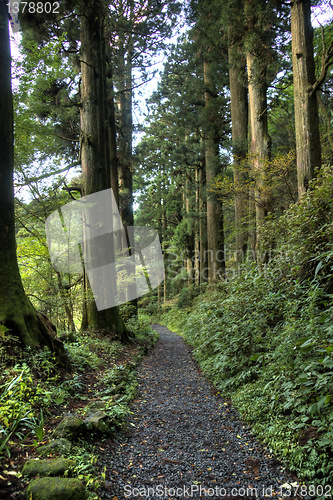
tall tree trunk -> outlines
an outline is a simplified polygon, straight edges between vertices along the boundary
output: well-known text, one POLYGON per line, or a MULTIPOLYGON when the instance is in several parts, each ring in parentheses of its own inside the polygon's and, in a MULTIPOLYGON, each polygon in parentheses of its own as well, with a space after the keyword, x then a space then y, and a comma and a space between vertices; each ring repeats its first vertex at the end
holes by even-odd
MULTIPOLYGON (((192 180, 190 171, 187 168, 184 173, 184 178, 183 201, 183 209, 185 214, 185 218, 190 225, 191 213, 191 186, 192 180)), ((187 286, 191 285, 193 280, 193 260, 192 262, 193 247, 192 243, 193 239, 193 232, 189 232, 190 226, 189 224, 187 227, 187 248, 185 249, 186 255, 184 261, 184 265, 186 269, 187 275, 187 286)), ((187 138, 185 138, 185 143, 187 142, 187 138)))
MULTIPOLYGON (((200 251, 200 284, 208 281, 207 251, 207 206, 206 183, 206 179, 205 156, 203 148, 202 156, 202 161, 200 162, 200 166, 198 174, 199 193, 199 229, 200 251)), ((202 136, 201 141, 202 145, 204 148, 204 141, 202 136)))
POLYGON ((206 170, 207 200, 207 227, 208 281, 212 283, 223 277, 225 272, 224 249, 223 218, 222 204, 217 201, 215 195, 211 191, 212 185, 218 171, 219 163, 219 147, 218 124, 217 107, 215 97, 216 93, 214 87, 212 76, 211 62, 206 59, 204 61, 204 85, 205 89, 204 94, 205 99, 206 125, 204 129, 205 159, 206 170))
MULTIPOLYGON (((266 177, 267 162, 270 158, 271 139, 268 133, 267 112, 266 78, 265 77, 266 70, 258 55, 248 52, 247 55, 248 80, 249 98, 249 108, 251 131, 251 158, 255 179, 256 226, 256 252, 260 243, 261 229, 267 214, 273 210, 270 188, 267 184, 266 177)), ((257 254, 257 258, 262 259, 257 254)))
MULTIPOLYGON (((163 249, 164 245, 164 230, 165 226, 164 221, 163 193, 162 183, 161 179, 158 179, 157 182, 158 204, 159 204, 158 209, 158 234, 162 249, 163 249)), ((164 294, 164 284, 160 283, 158 286, 158 306, 163 302, 164 294)))
MULTIPOLYGON (((166 203, 165 198, 166 192, 165 179, 163 179, 162 190, 161 188, 162 198, 161 202, 162 206, 162 221, 163 239, 164 243, 166 241, 167 223, 166 203)), ((166 302, 167 300, 167 279, 165 278, 163 282, 163 301, 166 302)), ((164 269, 166 269, 167 255, 167 249, 165 243, 162 247, 163 257, 164 269)))
POLYGON ((67 318, 68 325, 70 329, 72 336, 71 338, 74 339, 74 334, 75 336, 76 331, 73 314, 73 306, 69 292, 66 289, 63 283, 61 273, 58 271, 56 271, 58 285, 59 293, 60 297, 61 297, 67 318))
MULTIPOLYGON (((119 184, 119 205, 122 222, 125 228, 126 239, 123 243, 123 248, 130 248, 130 254, 133 255, 135 251, 134 247, 130 243, 127 228, 134 226, 133 197, 133 162, 132 153, 133 131, 132 102, 133 93, 132 88, 132 69, 133 47, 130 38, 127 42, 127 50, 125 50, 125 38, 122 34, 119 38, 119 98, 118 102, 119 114, 119 127, 120 131, 119 138, 119 160, 118 164, 119 184)), ((131 302, 135 309, 135 314, 137 314, 137 299, 133 299, 131 302)), ((135 267, 133 267, 133 273, 135 273, 135 267)))
POLYGON ((120 211, 123 223, 125 227, 129 226, 133 226, 133 181, 132 148, 132 137, 133 131, 132 108, 132 55, 130 50, 128 49, 126 60, 123 48, 121 52, 121 65, 120 70, 122 77, 119 82, 120 86, 119 93, 119 126, 120 130, 119 141, 119 179, 120 201, 120 211))
POLYGON ((196 167, 195 172, 195 217, 194 240, 194 260, 195 284, 199 286, 201 282, 200 277, 200 197, 200 167, 196 167))
POLYGON ((113 192, 117 206, 119 207, 119 195, 118 172, 118 160, 117 145, 116 124, 115 109, 114 94, 113 69, 109 47, 107 47, 107 61, 108 65, 107 74, 107 98, 108 120, 108 127, 109 135, 108 139, 109 143, 109 152, 110 174, 110 185, 113 191, 113 192))
POLYGON ((56 336, 45 317, 37 313, 24 292, 17 261, 16 248, 14 214, 14 199, 13 176, 14 162, 13 117, 13 108, 11 82, 11 62, 8 23, 8 16, 6 3, 2 0, 0 4, 0 118, 1 122, 0 133, 0 268, 0 324, 9 329, 9 333, 18 337, 24 346, 39 347, 47 346, 55 355, 59 366, 69 369, 70 365, 62 343, 56 336))
MULTIPOLYGON (((105 8, 103 0, 95 1, 91 0, 84 5, 85 12, 81 19, 81 78, 82 82, 81 95, 81 155, 83 192, 84 196, 106 189, 110 188, 110 174, 107 142, 109 138, 107 126, 108 122, 107 107, 105 98, 106 84, 106 64, 103 27, 105 8)), ((127 341, 127 332, 122 319, 116 307, 98 311, 86 275, 85 280, 85 307, 84 318, 89 328, 111 330, 123 341, 127 341)), ((90 252, 89 243, 86 242, 88 254, 90 252)))
POLYGON ((230 46, 228 51, 229 57, 229 74, 231 105, 232 136, 233 154, 233 167, 235 190, 235 220, 236 242, 236 257, 238 263, 242 263, 246 258, 248 241, 248 220, 249 198, 248 177, 245 165, 248 149, 248 112, 247 89, 245 85, 246 68, 245 59, 242 54, 239 47, 230 46))
POLYGON ((300 199, 309 187, 309 181, 315 176, 315 170, 320 168, 321 164, 321 152, 319 128, 318 106, 316 93, 311 92, 311 87, 315 82, 315 68, 313 52, 313 31, 311 23, 311 0, 292 0, 291 5, 292 58, 293 66, 294 100, 296 140, 297 164, 298 194, 300 199))

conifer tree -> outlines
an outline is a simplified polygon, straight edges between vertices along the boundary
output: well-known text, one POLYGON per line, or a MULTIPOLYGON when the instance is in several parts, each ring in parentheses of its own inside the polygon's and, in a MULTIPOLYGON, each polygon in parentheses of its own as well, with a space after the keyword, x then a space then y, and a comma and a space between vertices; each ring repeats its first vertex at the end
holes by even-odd
POLYGON ((14 167, 13 105, 11 83, 11 60, 9 39, 8 16, 6 1, 0 0, 0 118, 2 124, 0 130, 0 260, 0 331, 6 331, 18 337, 24 346, 30 346, 35 348, 47 346, 53 351, 60 366, 69 368, 69 362, 62 343, 58 338, 46 318, 37 313, 25 294, 22 284, 17 261, 15 234, 13 173, 14 167))
POLYGON ((297 164, 298 191, 299 199, 305 193, 309 186, 309 182, 315 176, 315 170, 320 168, 321 164, 321 150, 319 128, 319 122, 317 96, 313 87, 316 81, 315 72, 315 65, 313 51, 313 29, 311 23, 311 0, 293 0, 291 4, 292 61, 293 65, 294 98, 297 164))

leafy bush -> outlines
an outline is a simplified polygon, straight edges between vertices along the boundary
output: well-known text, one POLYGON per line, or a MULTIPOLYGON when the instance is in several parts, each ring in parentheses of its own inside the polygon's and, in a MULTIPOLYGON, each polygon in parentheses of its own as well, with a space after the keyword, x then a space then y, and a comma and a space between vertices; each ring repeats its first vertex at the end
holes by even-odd
POLYGON ((262 242, 262 249, 271 248, 270 261, 262 266, 245 265, 240 275, 211 289, 190 305, 188 290, 184 289, 178 301, 178 308, 187 305, 187 309, 175 309, 160 316, 160 322, 168 325, 171 330, 182 332, 185 340, 193 347, 194 353, 203 370, 225 397, 231 397, 241 415, 270 447, 287 462, 289 467, 310 483, 324 485, 333 483, 333 274, 333 252, 332 248, 333 224, 333 167, 324 169, 313 185, 313 190, 307 193, 298 204, 293 206, 279 219, 271 219, 265 226, 262 242))
POLYGON ((141 311, 136 319, 136 317, 131 318, 126 322, 126 326, 134 333, 136 342, 143 342, 150 339, 157 340, 158 334, 152 329, 151 324, 151 317, 141 311))
POLYGON ((13 376, 1 386, 2 391, 0 395, 0 455, 5 452, 10 456, 10 450, 8 444, 12 438, 24 439, 27 429, 33 430, 39 439, 41 435, 40 424, 34 417, 32 406, 32 402, 35 390, 32 383, 32 379, 27 366, 24 366, 22 370, 17 374, 19 368, 17 364, 12 370, 13 376))
POLYGON ((199 287, 194 284, 190 285, 190 286, 182 288, 181 293, 180 291, 179 297, 176 303, 177 307, 189 307, 192 303, 194 298, 199 295, 200 291, 200 287, 199 287))

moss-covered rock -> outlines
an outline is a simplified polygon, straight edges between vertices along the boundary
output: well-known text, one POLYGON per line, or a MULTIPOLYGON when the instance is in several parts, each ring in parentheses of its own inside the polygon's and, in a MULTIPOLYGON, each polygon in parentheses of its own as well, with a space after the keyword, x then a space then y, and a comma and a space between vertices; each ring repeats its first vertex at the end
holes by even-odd
POLYGON ((89 431, 94 430, 104 434, 106 434, 110 433, 109 423, 109 419, 108 415, 104 412, 100 410, 91 410, 84 421, 84 423, 89 431))
POLYGON ((80 419, 74 415, 69 414, 61 421, 53 432, 53 436, 59 438, 63 438, 74 439, 83 431, 85 427, 81 419, 80 419))
POLYGON ((53 477, 45 477, 32 481, 29 485, 26 492, 26 496, 27 500, 86 500, 87 494, 85 487, 81 481, 77 479, 73 479, 53 477))
POLYGON ((62 458, 46 460, 35 460, 33 459, 27 460, 22 469, 22 473, 30 477, 37 476, 57 476, 64 475, 66 471, 71 471, 75 465, 75 463, 73 460, 62 458))
POLYGON ((41 456, 47 456, 51 454, 57 454, 61 455, 70 451, 71 447, 71 442, 68 440, 64 438, 61 438, 50 441, 47 445, 42 445, 36 449, 36 452, 41 456))

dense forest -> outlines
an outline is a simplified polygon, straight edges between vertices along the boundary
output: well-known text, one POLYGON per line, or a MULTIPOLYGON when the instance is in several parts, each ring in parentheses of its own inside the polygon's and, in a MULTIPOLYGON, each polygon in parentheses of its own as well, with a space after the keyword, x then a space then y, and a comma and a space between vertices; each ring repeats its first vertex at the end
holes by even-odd
MULTIPOLYGON (((151 325, 157 322, 180 334, 190 347, 202 371, 256 434, 302 481, 324 487, 333 483, 333 70, 333 8, 330 0, 185 0, 113 0, 63 0, 59 2, 0 2, 0 438, 1 478, 6 486, 3 496, 22 487, 21 461, 46 440, 56 414, 65 409, 82 411, 90 388, 104 395, 104 412, 114 433, 123 426, 136 390, 135 368, 157 339, 151 325), (110 241, 125 298, 109 308, 98 309, 91 289, 89 269, 63 268, 54 265, 45 223, 52 214, 57 214, 66 234, 64 206, 111 188, 120 214, 122 228, 110 241), (148 278, 149 293, 129 294, 129 286, 138 286, 139 274, 149 276, 141 260, 129 275, 121 274, 124 255, 134 255, 135 247, 130 236, 132 227, 154 228, 161 245, 165 279, 156 287, 148 278), (15 34, 11 31, 15 23, 21 30, 15 34), (3 477, 11 467, 13 475, 3 477)), ((88 438, 70 453, 78 460, 76 472, 95 499, 104 474, 96 475, 93 443, 88 438)), ((87 237, 82 243, 83 254, 96 252, 97 265, 103 256, 87 237)))

